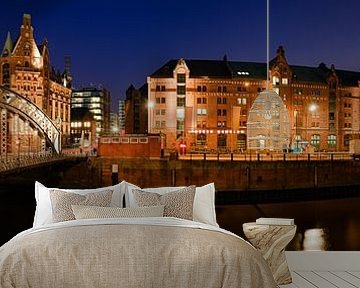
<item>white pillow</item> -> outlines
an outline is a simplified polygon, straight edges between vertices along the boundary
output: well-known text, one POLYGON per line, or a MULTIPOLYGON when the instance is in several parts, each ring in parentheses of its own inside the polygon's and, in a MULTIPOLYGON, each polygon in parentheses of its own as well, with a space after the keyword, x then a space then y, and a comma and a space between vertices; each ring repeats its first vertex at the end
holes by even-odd
MULTIPOLYGON (((35 189, 36 207, 33 225, 33 227, 36 227, 48 224, 54 223, 52 215, 52 207, 49 192, 52 189, 59 189, 57 188, 50 188, 46 187, 42 184, 36 180, 35 185, 35 189)), ((112 198, 110 206, 115 207, 123 207, 123 198, 126 188, 126 182, 122 181, 121 183, 111 186, 93 189, 60 189, 63 191, 75 193, 82 195, 85 195, 89 193, 102 192, 108 190, 113 190, 112 198)))
MULTIPOLYGON (((196 187, 196 191, 194 200, 193 211, 193 220, 199 222, 219 227, 216 221, 215 200, 215 188, 214 183, 210 183, 201 187, 196 187)), ((138 207, 135 200, 133 195, 131 194, 132 189, 140 189, 145 192, 154 192, 162 195, 171 192, 184 188, 185 187, 170 187, 148 188, 142 189, 136 185, 126 182, 125 181, 126 186, 125 193, 125 202, 126 206, 131 208, 138 207)))

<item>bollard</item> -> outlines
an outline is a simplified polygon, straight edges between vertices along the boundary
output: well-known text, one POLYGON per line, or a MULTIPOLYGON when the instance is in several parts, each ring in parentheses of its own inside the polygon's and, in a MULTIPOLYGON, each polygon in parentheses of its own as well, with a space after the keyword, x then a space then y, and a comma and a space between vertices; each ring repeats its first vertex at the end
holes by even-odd
POLYGON ((112 185, 114 185, 118 184, 118 164, 112 164, 112 170, 111 179, 112 185))

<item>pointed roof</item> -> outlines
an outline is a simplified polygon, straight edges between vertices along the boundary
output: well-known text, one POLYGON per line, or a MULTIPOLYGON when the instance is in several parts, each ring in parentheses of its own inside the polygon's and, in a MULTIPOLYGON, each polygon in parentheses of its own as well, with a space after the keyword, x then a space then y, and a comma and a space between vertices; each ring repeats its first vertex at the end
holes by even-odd
POLYGON ((13 49, 13 44, 11 39, 10 32, 9 33, 8 31, 7 36, 4 47, 2 53, 3 56, 6 56, 11 54, 13 49))

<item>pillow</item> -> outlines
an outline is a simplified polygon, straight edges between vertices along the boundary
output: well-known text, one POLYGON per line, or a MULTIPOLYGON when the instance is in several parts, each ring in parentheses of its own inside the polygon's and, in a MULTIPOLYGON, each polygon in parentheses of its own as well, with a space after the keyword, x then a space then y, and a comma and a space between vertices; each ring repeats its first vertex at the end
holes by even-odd
POLYGON ((162 217, 164 210, 164 206, 155 206, 132 208, 105 207, 92 206, 76 205, 71 205, 72 209, 76 219, 82 219, 105 218, 118 218, 125 217, 129 218, 136 217, 162 217))
POLYGON ((196 186, 189 186, 173 192, 169 192, 163 195, 157 193, 147 192, 137 189, 133 189, 132 193, 137 204, 139 207, 149 206, 164 205, 164 217, 173 217, 191 220, 193 219, 193 205, 195 194, 196 186))
MULTIPOLYGON (((219 227, 216 220, 215 201, 215 187, 213 182, 208 184, 200 187, 196 187, 196 191, 193 206, 193 220, 199 222, 219 227)), ((125 201, 126 207, 138 207, 131 192, 133 188, 134 189, 140 189, 140 187, 130 183, 123 181, 125 186, 125 201)), ((151 192, 155 192, 162 195, 180 189, 184 187, 161 187, 159 188, 150 188, 142 189, 142 191, 151 192)))
POLYGON ((111 202, 113 192, 112 190, 108 190, 100 192, 89 193, 85 195, 78 194, 55 189, 49 191, 52 206, 53 218, 53 222, 60 222, 64 221, 75 220, 75 216, 71 207, 71 205, 75 205, 79 204, 82 205, 105 206, 109 206, 111 202))
MULTIPOLYGON (((35 227, 53 223, 52 212, 52 207, 49 194, 49 190, 58 188, 50 188, 46 187, 42 184, 36 180, 35 185, 35 189, 36 207, 33 225, 35 227)), ((115 207, 122 207, 123 198, 126 188, 126 182, 124 181, 113 186, 104 187, 100 188, 92 189, 61 189, 62 191, 76 193, 81 195, 85 195, 89 193, 99 192, 109 190, 113 190, 112 199, 110 206, 115 207)))

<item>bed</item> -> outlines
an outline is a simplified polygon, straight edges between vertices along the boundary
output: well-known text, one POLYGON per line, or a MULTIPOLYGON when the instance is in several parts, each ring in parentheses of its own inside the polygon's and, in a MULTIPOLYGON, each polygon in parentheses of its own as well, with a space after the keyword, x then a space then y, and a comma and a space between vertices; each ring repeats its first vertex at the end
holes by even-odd
POLYGON ((33 227, 20 233, 0 248, 0 287, 174 287, 276 287, 272 274, 261 254, 246 241, 228 231, 218 228, 213 201, 213 183, 202 187, 175 187, 144 189, 123 181, 120 185, 92 190, 59 190, 48 188, 37 182, 35 186, 35 195, 37 203, 33 227), (55 199, 64 195, 73 201, 70 206, 57 205, 55 199), (62 220, 61 217, 68 217, 64 210, 70 209, 73 219, 62 220), (58 211, 62 212, 58 221, 56 215, 58 211), (175 199, 182 199, 171 207, 175 199), (189 202, 193 202, 189 207, 185 206, 189 202), (107 196, 108 202, 102 202, 107 196), (123 208, 123 198, 126 202, 123 208), (161 205, 156 205, 158 200, 161 205))

